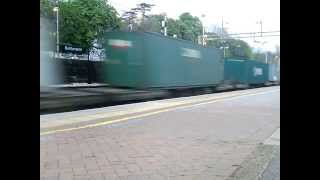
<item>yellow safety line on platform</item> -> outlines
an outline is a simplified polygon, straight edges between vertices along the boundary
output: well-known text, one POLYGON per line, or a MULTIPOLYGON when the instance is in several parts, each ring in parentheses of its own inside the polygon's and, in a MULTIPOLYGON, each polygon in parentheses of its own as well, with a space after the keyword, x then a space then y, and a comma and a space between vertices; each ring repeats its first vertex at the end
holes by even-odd
POLYGON ((175 105, 173 106, 167 107, 167 109, 161 110, 156 111, 128 117, 118 119, 109 121, 107 119, 106 121, 93 124, 90 124, 78 127, 62 129, 54 130, 40 133, 40 136, 45 135, 54 134, 54 133, 71 131, 76 130, 95 127, 111 124, 128 120, 133 119, 149 116, 177 109, 181 108, 185 108, 195 106, 213 103, 219 101, 228 100, 240 97, 256 95, 263 94, 280 91, 280 89, 276 89, 278 90, 272 90, 263 92, 251 93, 243 93, 239 94, 211 100, 206 100, 199 102, 194 102, 182 104, 175 105))

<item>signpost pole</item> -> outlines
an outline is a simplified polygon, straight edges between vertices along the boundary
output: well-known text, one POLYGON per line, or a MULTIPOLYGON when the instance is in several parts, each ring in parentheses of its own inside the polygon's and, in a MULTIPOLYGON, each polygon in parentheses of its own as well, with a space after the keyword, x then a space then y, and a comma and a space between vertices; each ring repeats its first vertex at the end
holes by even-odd
POLYGON ((88 48, 87 52, 88 50, 88 58, 87 67, 88 75, 87 73, 88 77, 88 84, 91 84, 92 83, 91 74, 91 69, 90 54, 90 49, 88 48))

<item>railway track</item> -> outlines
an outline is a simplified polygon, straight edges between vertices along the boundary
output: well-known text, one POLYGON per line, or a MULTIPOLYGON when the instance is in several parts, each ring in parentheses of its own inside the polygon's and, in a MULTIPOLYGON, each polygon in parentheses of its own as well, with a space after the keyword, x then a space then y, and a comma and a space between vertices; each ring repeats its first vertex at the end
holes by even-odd
MULTIPOLYGON (((71 87, 49 88, 44 88, 40 89, 40 115, 47 114, 71 111, 94 108, 125 104, 155 100, 189 96, 213 93, 232 91, 240 89, 244 89, 244 87, 237 87, 231 86, 219 87, 214 90, 206 88, 188 89, 178 91, 174 93, 168 91, 162 90, 138 90, 128 89, 114 88, 106 86, 101 86, 93 87, 83 86, 81 87, 71 87)), ((271 86, 275 84, 270 84, 266 86, 271 86)), ((247 89, 256 87, 246 87, 247 89)))

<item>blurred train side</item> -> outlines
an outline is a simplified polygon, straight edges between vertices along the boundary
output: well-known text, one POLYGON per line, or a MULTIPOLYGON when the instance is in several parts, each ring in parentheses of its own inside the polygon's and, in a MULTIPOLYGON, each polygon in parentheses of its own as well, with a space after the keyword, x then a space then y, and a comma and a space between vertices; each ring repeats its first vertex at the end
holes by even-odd
POLYGON ((240 59, 223 59, 221 52, 215 48, 208 48, 186 41, 167 37, 153 33, 133 32, 108 32, 105 38, 105 47, 107 54, 103 75, 106 83, 112 86, 119 87, 139 89, 175 89, 201 87, 214 87, 225 84, 250 86, 265 85, 271 82, 275 84, 280 81, 280 68, 278 64, 266 64, 254 60, 240 59))
POLYGON ((268 82, 270 77, 269 73, 270 69, 269 71, 270 66, 268 64, 260 62, 254 60, 238 59, 226 59, 225 62, 225 82, 235 85, 244 85, 244 87, 264 85, 268 82))
POLYGON ((160 89, 175 89, 201 87, 216 86, 223 81, 223 75, 224 69, 223 59, 220 51, 214 48, 205 48, 199 45, 187 41, 175 39, 152 33, 134 32, 111 32, 106 35, 106 52, 108 52, 105 70, 105 78, 108 84, 115 86, 142 89, 149 89, 153 88, 160 89))

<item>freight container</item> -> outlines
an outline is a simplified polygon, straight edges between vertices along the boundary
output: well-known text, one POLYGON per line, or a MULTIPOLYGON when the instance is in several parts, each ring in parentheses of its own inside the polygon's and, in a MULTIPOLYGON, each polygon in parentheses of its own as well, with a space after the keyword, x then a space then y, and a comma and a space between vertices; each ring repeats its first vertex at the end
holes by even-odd
POLYGON ((135 88, 154 88, 171 89, 180 88, 199 87, 214 86, 219 84, 223 81, 224 65, 221 52, 215 48, 208 48, 195 44, 191 42, 165 36, 158 34, 146 32, 108 32, 105 37, 106 43, 105 48, 107 56, 105 63, 104 74, 107 83, 113 86, 135 88))
POLYGON ((254 60, 234 59, 226 59, 225 62, 224 73, 225 79, 228 83, 237 84, 253 85, 256 84, 265 84, 268 80, 269 76, 267 75, 269 74, 268 69, 268 65, 254 60))

